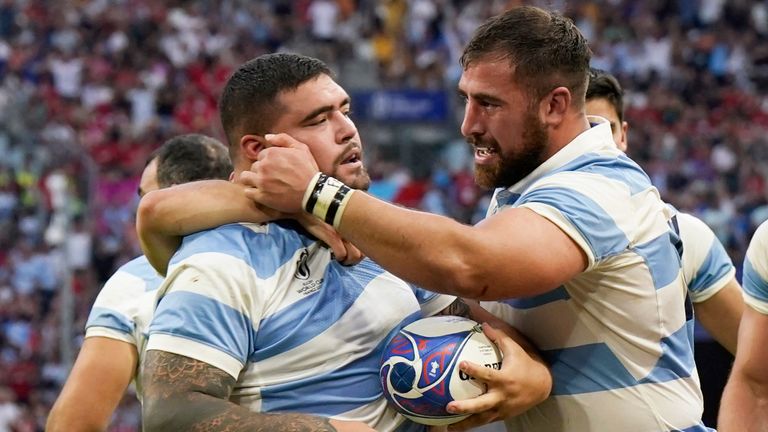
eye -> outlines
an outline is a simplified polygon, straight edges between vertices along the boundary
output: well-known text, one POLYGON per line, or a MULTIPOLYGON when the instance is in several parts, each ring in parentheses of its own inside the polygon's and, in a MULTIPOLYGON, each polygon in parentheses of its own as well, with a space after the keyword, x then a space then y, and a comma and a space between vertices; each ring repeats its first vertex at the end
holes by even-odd
POLYGON ((498 106, 497 104, 490 102, 486 100, 481 99, 479 100, 478 101, 478 105, 482 107, 494 107, 498 106))
POLYGON ((321 116, 323 117, 319 117, 313 121, 309 123, 309 126, 314 126, 319 125, 327 121, 327 117, 325 116, 321 116))

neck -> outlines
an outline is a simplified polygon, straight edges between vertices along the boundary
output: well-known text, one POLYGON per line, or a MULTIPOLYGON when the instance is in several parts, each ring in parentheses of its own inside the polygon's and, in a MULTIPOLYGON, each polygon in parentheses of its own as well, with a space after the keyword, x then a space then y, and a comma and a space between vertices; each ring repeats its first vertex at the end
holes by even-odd
POLYGON ((571 114, 561 123, 550 130, 550 150, 547 155, 547 159, 551 157, 575 139, 579 135, 591 127, 587 118, 584 112, 580 111, 571 114))

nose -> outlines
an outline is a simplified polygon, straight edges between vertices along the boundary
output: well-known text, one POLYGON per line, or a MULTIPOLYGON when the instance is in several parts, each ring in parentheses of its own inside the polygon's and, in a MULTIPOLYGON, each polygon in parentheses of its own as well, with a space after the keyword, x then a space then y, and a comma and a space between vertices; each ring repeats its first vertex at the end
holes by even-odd
POLYGON ((476 104, 469 100, 465 103, 465 110, 463 119, 460 130, 463 136, 468 137, 474 135, 479 135, 483 133, 483 127, 481 121, 481 114, 476 104))
POLYGON ((351 118, 340 111, 336 111, 334 114, 335 120, 338 122, 338 126, 336 134, 336 142, 342 144, 346 143, 350 140, 357 134, 357 130, 355 125, 351 118))

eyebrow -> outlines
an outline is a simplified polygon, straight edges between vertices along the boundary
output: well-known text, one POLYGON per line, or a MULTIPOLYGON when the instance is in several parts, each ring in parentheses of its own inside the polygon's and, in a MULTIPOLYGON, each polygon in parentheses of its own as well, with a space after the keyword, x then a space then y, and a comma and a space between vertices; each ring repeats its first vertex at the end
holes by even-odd
MULTIPOLYGON (((326 105, 316 109, 312 111, 301 120, 301 124, 309 121, 321 114, 334 110, 336 106, 330 105, 326 105)), ((343 107, 350 104, 350 99, 351 98, 347 97, 341 102, 340 106, 343 107)))
MULTIPOLYGON (((471 96, 472 98, 482 100, 486 102, 491 102, 498 105, 505 104, 505 101, 495 96, 485 93, 479 92, 481 93, 473 93, 471 96)), ((461 89, 457 90, 458 95, 464 98, 471 97, 461 89)))

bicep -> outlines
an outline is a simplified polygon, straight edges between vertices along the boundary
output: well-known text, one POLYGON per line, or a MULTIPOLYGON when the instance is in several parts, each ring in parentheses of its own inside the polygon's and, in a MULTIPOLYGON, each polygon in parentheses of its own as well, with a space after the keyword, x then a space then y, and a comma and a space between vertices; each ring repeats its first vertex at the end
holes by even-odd
POLYGON ((482 267, 493 268, 494 279, 488 289, 488 294, 482 299, 495 299, 510 298, 505 292, 516 292, 516 297, 540 294, 547 292, 563 284, 585 270, 588 262, 586 254, 580 245, 553 222, 529 209, 523 208, 511 208, 498 213, 475 226, 480 240, 486 245, 482 260, 488 261, 482 267), (512 289, 498 289, 512 284, 512 289))
POLYGON ((101 337, 90 337, 85 339, 72 370, 52 411, 48 430, 72 430, 105 429, 113 412, 117 406, 134 375, 137 365, 137 353, 135 345, 122 341, 101 337))
POLYGON ((144 397, 151 400, 166 399, 173 395, 181 395, 193 393, 201 393, 221 399, 227 399, 231 393, 236 379, 226 372, 205 362, 181 355, 159 350, 147 350, 142 363, 142 384, 144 388, 144 397))

